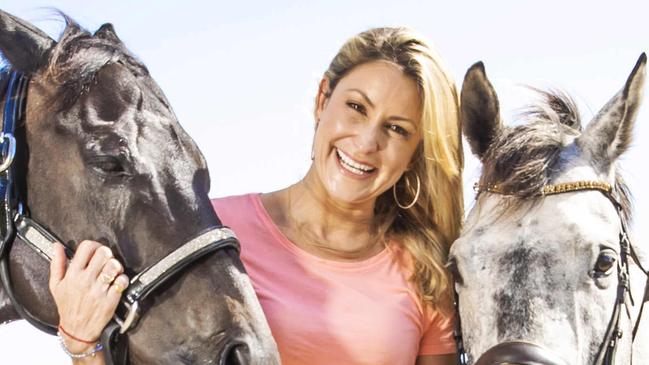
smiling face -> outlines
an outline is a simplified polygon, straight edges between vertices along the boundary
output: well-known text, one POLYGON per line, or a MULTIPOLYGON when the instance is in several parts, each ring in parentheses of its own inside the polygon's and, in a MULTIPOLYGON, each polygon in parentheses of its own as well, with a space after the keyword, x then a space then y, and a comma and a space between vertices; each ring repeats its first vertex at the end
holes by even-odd
POLYGON ((317 123, 314 141, 314 161, 309 174, 315 176, 330 198, 344 204, 373 203, 377 197, 394 185, 408 167, 421 138, 420 129, 421 107, 417 84, 402 72, 397 65, 384 61, 374 61, 357 66, 338 82, 333 91, 329 93, 321 86, 316 112, 317 123))

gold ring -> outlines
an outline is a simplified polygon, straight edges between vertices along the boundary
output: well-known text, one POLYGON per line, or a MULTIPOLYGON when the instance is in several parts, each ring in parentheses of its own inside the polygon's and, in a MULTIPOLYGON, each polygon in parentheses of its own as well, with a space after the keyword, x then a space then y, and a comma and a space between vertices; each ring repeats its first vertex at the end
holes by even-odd
POLYGON ((125 291, 126 287, 117 282, 114 282, 113 284, 113 288, 114 286, 116 292, 121 294, 121 293, 125 291))
POLYGON ((99 277, 101 281, 105 284, 110 284, 115 280, 115 276, 113 276, 103 273, 101 273, 99 277))

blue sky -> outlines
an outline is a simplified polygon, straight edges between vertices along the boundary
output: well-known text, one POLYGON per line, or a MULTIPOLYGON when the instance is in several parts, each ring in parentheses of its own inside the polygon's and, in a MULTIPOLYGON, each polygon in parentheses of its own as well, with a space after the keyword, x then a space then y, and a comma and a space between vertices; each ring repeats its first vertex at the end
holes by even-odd
MULTIPOLYGON (((649 5, 646 1, 494 1, 323 1, 319 2, 287 1, 229 2, 221 1, 74 1, 2 0, 0 8, 33 22, 53 36, 57 36, 63 24, 47 8, 59 8, 91 31, 105 22, 113 23, 118 34, 135 54, 145 63, 168 97, 181 123, 196 141, 208 160, 212 178, 212 196, 217 196, 279 189, 301 178, 308 168, 313 127, 312 107, 318 81, 336 51, 349 36, 371 27, 405 25, 415 28, 437 46, 459 82, 470 65, 481 59, 502 101, 502 109, 508 121, 530 98, 522 85, 563 88, 579 101, 586 122, 622 86, 641 52, 649 50, 649 36, 646 28, 649 5)), ((25 325, 12 324, 0 328, 0 341, 3 355, 25 364, 60 363, 67 361, 52 338, 37 336, 25 325)), ((637 222, 646 222, 649 217, 649 194, 642 189, 648 177, 646 159, 649 150, 648 99, 638 117, 632 150, 620 161, 635 195, 637 222)), ((469 158, 465 174, 467 204, 471 202, 471 186, 480 171, 477 162, 469 158)), ((636 236, 646 237, 649 233, 646 225, 636 224, 636 236)))

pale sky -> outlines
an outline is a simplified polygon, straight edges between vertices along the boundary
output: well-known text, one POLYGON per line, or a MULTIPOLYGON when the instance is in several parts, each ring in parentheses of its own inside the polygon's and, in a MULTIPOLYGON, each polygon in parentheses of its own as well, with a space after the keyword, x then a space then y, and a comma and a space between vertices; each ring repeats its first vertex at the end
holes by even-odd
MULTIPOLYGON (((168 97, 182 125, 195 140, 207 159, 212 179, 212 197, 257 191, 266 192, 284 187, 300 179, 308 168, 313 127, 312 109, 317 84, 332 57, 347 38, 370 27, 404 25, 417 29, 436 45, 460 84, 467 67, 481 59, 500 98, 505 119, 509 121, 530 99, 522 85, 563 88, 579 101, 585 122, 621 88, 641 52, 649 50, 649 1, 569 1, 561 0, 527 1, 332 1, 309 2, 301 1, 112 1, 98 2, 80 1, 0 0, 0 8, 32 22, 56 38, 63 25, 48 8, 59 8, 92 32, 105 22, 111 22, 122 40, 147 66, 168 97)), ((0 362, 14 364, 69 364, 55 339, 19 322, 0 327, 0 362)), ((621 164, 635 197, 636 217, 635 236, 648 237, 649 193, 642 189, 648 176, 646 160, 649 150, 649 113, 646 100, 635 126, 633 147, 622 159, 621 164)), ((467 207, 472 201, 471 186, 478 176, 479 166, 475 159, 469 158, 465 170, 465 180, 467 207)))

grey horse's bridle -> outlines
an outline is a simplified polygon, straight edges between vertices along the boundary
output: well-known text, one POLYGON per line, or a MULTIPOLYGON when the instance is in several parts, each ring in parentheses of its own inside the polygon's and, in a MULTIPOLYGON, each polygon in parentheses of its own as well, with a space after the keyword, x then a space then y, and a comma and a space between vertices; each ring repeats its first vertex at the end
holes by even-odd
MULTIPOLYGON (((56 334, 58 328, 42 321, 30 313, 15 297, 9 269, 9 253, 17 237, 45 259, 51 261, 53 257, 53 243, 63 242, 43 226, 29 217, 22 198, 14 187, 16 171, 15 162, 17 143, 26 143, 16 136, 16 127, 24 116, 28 83, 28 78, 17 71, 12 71, 7 85, 2 130, 0 134, 0 218, 0 280, 16 311, 21 317, 39 329, 51 334, 56 334)), ((105 360, 107 365, 123 365, 128 363, 128 342, 125 333, 136 325, 140 312, 140 303, 160 286, 197 260, 218 250, 231 248, 239 252, 239 243, 233 231, 225 226, 208 228, 155 263, 146 268, 131 279, 128 289, 123 293, 117 313, 104 330, 100 340, 106 353, 105 360)), ((66 255, 70 258, 74 252, 66 247, 66 255)))
MULTIPOLYGON (((623 306, 628 305, 627 296, 633 306, 633 299, 630 288, 630 275, 628 258, 631 257, 647 278, 643 300, 632 333, 632 344, 635 339, 645 303, 649 301, 649 274, 640 261, 629 238, 625 220, 622 215, 622 206, 614 195, 614 191, 610 184, 596 181, 579 181, 571 183, 545 185, 537 195, 539 197, 564 193, 584 191, 599 191, 613 203, 620 218, 621 229, 619 235, 620 259, 617 264, 618 282, 616 300, 606 333, 598 351, 598 355, 593 365, 613 365, 615 361, 615 356, 618 343, 623 334, 620 324, 623 306)), ((475 363, 475 365, 496 365, 507 364, 530 365, 569 365, 566 361, 551 351, 537 344, 523 341, 510 341, 500 343, 486 351, 475 363)), ((456 329, 454 335, 457 345, 459 364, 464 365, 468 364, 468 357, 464 347, 461 327, 459 305, 459 296, 454 289, 454 303, 457 319, 456 329)), ((505 195, 513 195, 509 192, 505 192, 497 185, 483 185, 475 184, 477 195, 484 192, 505 195)), ((630 319, 630 310, 626 308, 627 315, 630 319)))

